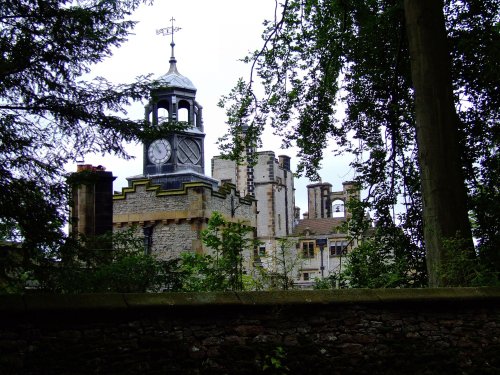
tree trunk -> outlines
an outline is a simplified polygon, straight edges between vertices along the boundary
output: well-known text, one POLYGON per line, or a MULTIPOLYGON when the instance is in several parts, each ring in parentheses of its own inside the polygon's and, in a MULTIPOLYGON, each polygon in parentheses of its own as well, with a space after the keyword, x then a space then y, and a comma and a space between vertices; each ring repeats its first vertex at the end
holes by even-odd
POLYGON ((416 126, 423 201, 424 235, 427 265, 430 286, 444 286, 447 282, 442 275, 442 267, 447 258, 448 248, 443 244, 443 240, 455 238, 463 238, 466 250, 473 254, 473 247, 471 231, 466 202, 466 192, 460 160, 458 137, 459 120, 454 105, 451 75, 451 67, 446 34, 442 0, 405 0, 405 18, 410 50, 412 78, 415 92, 416 126))

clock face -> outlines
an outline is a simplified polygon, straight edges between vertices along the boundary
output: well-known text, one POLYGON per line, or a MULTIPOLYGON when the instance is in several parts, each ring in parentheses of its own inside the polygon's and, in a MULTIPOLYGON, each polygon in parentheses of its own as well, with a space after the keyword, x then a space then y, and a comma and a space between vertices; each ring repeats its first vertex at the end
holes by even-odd
POLYGON ((167 139, 158 139, 151 143, 148 149, 148 156, 150 161, 155 164, 162 164, 169 160, 172 152, 171 146, 167 139))

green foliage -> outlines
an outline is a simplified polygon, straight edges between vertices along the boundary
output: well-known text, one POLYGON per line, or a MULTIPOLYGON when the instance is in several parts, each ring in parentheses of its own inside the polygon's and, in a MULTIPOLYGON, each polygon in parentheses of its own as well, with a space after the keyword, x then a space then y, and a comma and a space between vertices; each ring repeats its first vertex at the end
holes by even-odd
POLYGON ((0 293, 22 293, 29 289, 33 292, 72 293, 119 292, 152 292, 166 289, 173 290, 179 289, 179 285, 176 260, 170 261, 161 261, 145 253, 142 240, 134 235, 134 229, 119 233, 109 234, 92 238, 70 238, 58 249, 44 252, 44 256, 36 259, 30 258, 28 263, 19 260, 23 247, 11 249, 12 257, 18 257, 2 264, 10 264, 9 268, 4 268, 4 277, 0 286, 0 293))
POLYGON ((460 238, 452 238, 445 240, 445 245, 447 257, 442 263, 442 267, 436 272, 445 280, 446 286, 454 287, 500 286, 500 272, 490 269, 487 259, 471 256, 469 251, 467 251, 467 242, 460 238))
POLYGON ((243 285, 243 290, 248 291, 254 291, 269 290, 269 286, 266 282, 267 278, 266 279, 267 273, 262 267, 254 267, 259 269, 250 275, 246 274, 242 275, 243 285), (260 276, 261 271, 263 274, 263 276, 260 276))
POLYGON ((313 289, 317 290, 328 289, 333 289, 335 288, 335 284, 331 281, 333 281, 331 277, 329 276, 330 277, 322 278, 315 278, 314 280, 313 289))
POLYGON ((261 262, 262 258, 253 258, 253 266, 251 269, 251 275, 244 275, 244 286, 245 290, 254 291, 271 290, 276 289, 276 284, 273 278, 273 272, 266 268, 264 266, 261 262))
MULTIPOLYGON (((231 138, 242 114, 245 123, 263 124, 260 119, 267 118, 274 131, 282 137, 284 146, 298 145, 300 159, 298 171, 315 180, 329 141, 337 154, 347 153, 353 156, 351 165, 361 186, 368 193, 364 209, 373 212, 379 227, 393 228, 397 222, 410 244, 411 257, 424 254, 421 186, 415 132, 415 111, 409 51, 403 2, 391 0, 368 0, 362 1, 290 0, 283 3, 274 20, 264 22, 263 47, 243 60, 252 64, 250 84, 238 86, 226 99, 231 138), (254 93, 254 74, 262 80, 265 95, 258 99, 254 93), (345 104, 345 117, 340 122, 334 114, 338 103, 345 104), (396 216, 394 207, 402 207, 403 211, 396 216), (249 99, 253 97, 251 111, 247 111, 249 99)), ((452 60, 452 74, 456 108, 461 121, 461 164, 465 172, 471 215, 474 221, 473 233, 477 240, 479 256, 487 258, 491 269, 499 270, 500 219, 498 177, 500 170, 498 125, 500 102, 498 87, 500 52, 498 40, 498 26, 500 22, 499 0, 446 0, 444 10, 452 60)), ((261 135, 261 130, 246 137, 261 135)), ((245 141, 254 145, 259 139, 245 141)))
POLYGON ((243 266, 243 252, 253 248, 254 240, 249 234, 254 230, 240 222, 234 223, 229 222, 218 212, 214 212, 208 222, 207 229, 202 231, 202 240, 205 245, 213 250, 213 254, 204 254, 186 253, 181 255, 180 271, 182 283, 182 291, 224 291, 231 290, 235 291, 244 289, 243 266))
POLYGON ((0 244, 0 294, 7 294, 22 293, 28 281, 32 278, 30 270, 23 267, 23 250, 17 243, 8 243, 4 242, 0 244))
POLYGON ((264 373, 271 374, 287 374, 291 371, 285 364, 287 358, 287 354, 283 347, 279 346, 272 351, 272 354, 266 354, 264 359, 264 363, 262 369, 264 373))
POLYGON ((393 257, 388 254, 381 253, 378 248, 376 243, 368 240, 356 248, 348 255, 348 259, 344 273, 350 287, 357 288, 382 288, 399 286, 400 282, 400 276, 394 263, 393 257))
POLYGON ((39 1, 7 0, 0 3, 0 223, 3 239, 22 239, 26 256, 37 258, 46 248, 61 246, 64 236, 61 227, 67 218, 66 207, 65 163, 79 159, 87 153, 113 153, 127 158, 122 141, 146 139, 151 129, 144 121, 127 119, 126 108, 130 102, 147 98, 150 88, 148 77, 138 77, 135 83, 115 85, 100 77, 90 81, 86 77, 93 65, 110 56, 113 50, 126 41, 136 23, 128 18, 144 0, 90 1, 43 0, 39 1))
POLYGON ((415 254, 415 249, 412 250, 412 245, 402 233, 396 227, 391 236, 384 229, 383 233, 377 230, 373 237, 365 240, 356 248, 347 255, 344 269, 342 273, 341 278, 346 281, 348 286, 354 288, 383 288, 406 287, 422 287, 426 286, 427 281, 424 262, 421 254, 415 254))
POLYGON ((254 278, 259 282, 262 289, 270 290, 275 289, 286 290, 294 288, 294 280, 303 261, 301 252, 296 250, 296 239, 284 238, 277 239, 275 247, 271 249, 271 253, 259 257, 260 266, 254 262, 254 278))
POLYGON ((498 85, 500 64, 500 47, 498 42, 500 19, 500 2, 496 0, 470 0, 463 2, 446 0, 445 10, 449 40, 452 46, 454 85, 461 123, 463 160, 466 180, 469 192, 469 207, 472 218, 472 231, 478 245, 477 250, 481 260, 488 269, 500 272, 500 196, 500 188, 498 182, 498 176, 500 172, 500 156, 499 151, 500 135, 498 131, 500 100, 500 95, 497 89, 498 85))
POLYGON ((266 119, 259 113, 256 98, 242 79, 240 79, 229 95, 222 97, 218 104, 220 108, 228 107, 226 110, 227 120, 229 126, 229 133, 219 138, 218 143, 222 156, 231 160, 235 160, 239 163, 248 162, 252 164, 256 162, 254 153, 247 154, 246 150, 255 149, 261 145, 260 138, 266 119), (243 159, 244 155, 248 159, 243 159))
POLYGON ((221 269, 218 268, 218 264, 213 256, 205 254, 191 253, 182 253, 180 261, 179 272, 181 283, 181 290, 188 292, 199 292, 220 291, 227 290, 227 282, 221 269))
POLYGON ((331 273, 328 277, 320 278, 315 278, 314 280, 313 289, 317 290, 326 289, 346 288, 349 286, 345 278, 346 277, 344 272, 339 273, 331 273))
POLYGON ((427 285, 427 276, 424 249, 419 245, 414 243, 408 231, 394 224, 391 215, 387 210, 375 212, 373 219, 364 214, 367 206, 366 202, 349 200, 347 206, 353 216, 344 225, 342 230, 349 234, 351 240, 359 243, 358 247, 348 254, 345 260, 345 266, 340 275, 337 275, 340 285, 363 288, 392 287, 423 287, 427 285), (372 227, 372 220, 376 226, 372 227))

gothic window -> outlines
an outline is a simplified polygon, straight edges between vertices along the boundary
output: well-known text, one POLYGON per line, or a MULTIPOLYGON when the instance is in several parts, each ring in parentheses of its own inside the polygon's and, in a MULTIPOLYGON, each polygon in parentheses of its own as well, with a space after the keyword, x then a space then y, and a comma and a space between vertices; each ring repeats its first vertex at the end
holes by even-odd
POLYGON ((190 138, 184 138, 179 141, 178 147, 178 160, 183 164, 197 164, 200 160, 201 156, 201 152, 199 144, 194 140, 190 138))

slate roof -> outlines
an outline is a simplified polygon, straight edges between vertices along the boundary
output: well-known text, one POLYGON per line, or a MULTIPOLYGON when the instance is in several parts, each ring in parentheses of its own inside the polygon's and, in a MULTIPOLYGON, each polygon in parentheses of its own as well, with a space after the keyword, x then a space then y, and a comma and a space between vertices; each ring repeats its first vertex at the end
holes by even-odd
POLYGON ((300 220, 294 229, 293 234, 296 235, 304 235, 307 229, 309 230, 311 235, 325 235, 329 234, 336 233, 335 228, 342 224, 346 219, 342 217, 337 218, 328 218, 306 219, 300 220))
POLYGON ((180 74, 177 69, 175 60, 171 60, 170 64, 170 68, 168 72, 157 80, 159 83, 167 85, 168 87, 172 87, 196 91, 196 88, 190 80, 186 77, 180 74))
POLYGON ((169 73, 157 79, 160 83, 165 84, 169 87, 173 87, 178 88, 191 90, 196 91, 196 89, 192 82, 186 77, 179 74, 173 73, 169 73))

